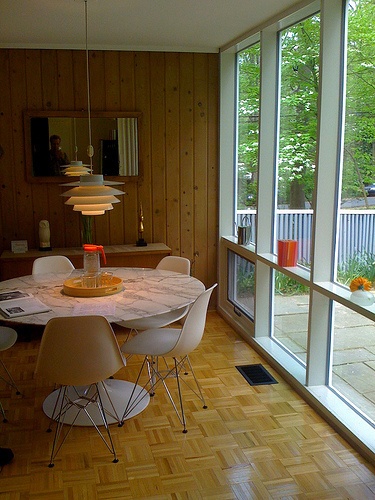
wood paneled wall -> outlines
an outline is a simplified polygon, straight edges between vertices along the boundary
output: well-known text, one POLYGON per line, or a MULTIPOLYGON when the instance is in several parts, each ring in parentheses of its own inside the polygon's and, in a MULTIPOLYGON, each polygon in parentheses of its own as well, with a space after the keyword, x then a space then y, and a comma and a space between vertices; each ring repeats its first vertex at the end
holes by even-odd
MULTIPOLYGON (((91 51, 90 56, 91 110, 142 111, 140 164, 143 174, 137 182, 127 182, 124 187, 126 194, 110 213, 95 218, 95 241, 103 245, 134 243, 137 238, 137 216, 139 204, 143 204, 146 241, 167 243, 173 254, 188 257, 193 262, 192 273, 208 286, 216 281, 218 223, 218 54, 99 51, 91 51)), ((0 49, 0 122, 1 250, 9 249, 11 240, 27 239, 30 248, 38 248, 38 222, 44 218, 50 222, 52 247, 80 246, 80 216, 64 204, 64 199, 58 195, 66 189, 54 184, 29 184, 25 179, 23 111, 27 109, 44 110, 87 110, 85 51, 46 50, 0 49)))

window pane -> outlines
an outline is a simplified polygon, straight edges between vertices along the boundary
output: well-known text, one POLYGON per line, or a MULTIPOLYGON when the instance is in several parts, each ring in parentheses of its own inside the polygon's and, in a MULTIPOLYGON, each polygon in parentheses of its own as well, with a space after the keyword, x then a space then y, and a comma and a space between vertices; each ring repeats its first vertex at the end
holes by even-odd
POLYGON ((236 221, 238 225, 252 225, 250 241, 255 242, 255 213, 257 189, 258 148, 259 130, 259 106, 260 84, 260 44, 256 43, 249 48, 238 53, 238 125, 237 184, 237 219, 236 221))
POLYGON ((294 354, 296 358, 304 364, 306 363, 309 299, 309 289, 281 272, 275 271, 274 321, 273 328, 273 337, 279 341, 287 350, 294 354))
MULTIPOLYGON (((344 145, 339 222, 339 233, 337 263, 337 282, 348 286, 355 277, 361 276, 375 282, 375 190, 371 189, 375 181, 375 97, 374 93, 375 77, 373 62, 373 55, 375 48, 371 27, 375 19, 375 5, 373 0, 352 0, 347 2, 347 21, 348 25, 347 48, 347 64, 344 145)), ((336 303, 335 314, 331 379, 332 387, 369 419, 375 422, 375 392, 374 371, 375 367, 374 324, 364 316, 336 303)))
POLYGON ((375 422, 375 330, 374 323, 365 317, 335 302, 335 315, 332 366, 332 387, 348 400, 357 408, 375 422))
POLYGON ((228 251, 228 300, 241 312, 251 319, 254 320, 254 296, 255 274, 255 265, 248 260, 229 250, 228 251))
POLYGON ((337 280, 341 283, 348 285, 355 276, 364 276, 373 281, 375 277, 375 201, 375 74, 373 60, 375 48, 375 41, 371 27, 375 21, 375 4, 373 0, 356 0, 348 2, 347 72, 346 93, 346 106, 341 201, 337 271, 337 280))
POLYGON ((315 15, 287 29, 280 32, 281 73, 280 88, 280 116, 278 170, 277 213, 278 220, 277 227, 277 239, 293 239, 299 241, 298 262, 304 265, 310 266, 312 202, 315 180, 315 170, 318 108, 320 20, 319 15, 315 15))

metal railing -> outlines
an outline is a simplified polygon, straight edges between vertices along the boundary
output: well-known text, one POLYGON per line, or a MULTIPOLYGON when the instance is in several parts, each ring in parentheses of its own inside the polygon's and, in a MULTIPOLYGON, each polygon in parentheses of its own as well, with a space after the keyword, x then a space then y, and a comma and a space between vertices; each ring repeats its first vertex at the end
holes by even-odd
MULTIPOLYGON (((344 263, 361 253, 375 254, 375 210, 347 210, 341 209, 340 214, 338 249, 338 265, 344 263)), ((307 209, 291 210, 281 209, 277 211, 277 225, 276 229, 277 239, 291 239, 298 240, 298 261, 307 265, 311 264, 311 241, 313 217, 313 210, 307 209)), ((251 225, 251 241, 256 242, 256 210, 237 211, 237 225, 251 225)))

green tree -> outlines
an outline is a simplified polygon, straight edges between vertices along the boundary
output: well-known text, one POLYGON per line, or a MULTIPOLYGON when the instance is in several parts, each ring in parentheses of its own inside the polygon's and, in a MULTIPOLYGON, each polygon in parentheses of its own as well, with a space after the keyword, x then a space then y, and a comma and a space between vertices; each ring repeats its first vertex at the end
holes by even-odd
MULTIPOLYGON (((294 208, 304 208, 306 200, 311 203, 314 186, 318 108, 320 28, 320 16, 315 15, 281 32, 280 37, 281 52, 280 129, 278 168, 278 203, 294 208)), ((348 5, 348 31, 345 132, 342 186, 342 197, 365 196, 363 184, 375 182, 375 74, 374 53, 375 43, 372 28, 375 24, 375 0, 349 0, 348 5)), ((255 205, 258 155, 259 121, 260 44, 256 44, 238 54, 239 70, 238 123, 238 209, 255 205)))
MULTIPOLYGON (((283 32, 280 39, 282 54, 281 77, 280 133, 278 175, 279 181, 279 204, 285 203, 294 207, 305 207, 305 199, 311 201, 312 196, 315 162, 317 115, 317 102, 319 79, 319 16, 314 16, 283 32)), ((239 53, 238 142, 238 209, 256 205, 256 189, 258 153, 259 125, 260 62, 260 44, 256 44, 239 53)))
POLYGON ((319 16, 313 16, 281 32, 281 66, 280 121, 279 156, 278 172, 279 184, 278 191, 279 195, 278 204, 287 204, 291 208, 305 208, 305 200, 311 203, 314 184, 314 176, 316 152, 317 114, 319 83, 319 51, 320 21, 319 16))
POLYGON ((347 77, 346 86, 346 107, 344 153, 343 183, 342 197, 363 196, 363 184, 375 182, 374 146, 375 140, 375 78, 374 53, 375 43, 372 30, 375 20, 375 2, 371 0, 357 0, 349 2, 348 11, 347 77))
POLYGON ((260 44, 258 42, 249 48, 239 53, 238 58, 239 69, 238 100, 238 174, 237 197, 237 206, 239 210, 256 205, 256 192, 257 188, 256 181, 257 177, 258 161, 259 116, 260 74, 260 44))

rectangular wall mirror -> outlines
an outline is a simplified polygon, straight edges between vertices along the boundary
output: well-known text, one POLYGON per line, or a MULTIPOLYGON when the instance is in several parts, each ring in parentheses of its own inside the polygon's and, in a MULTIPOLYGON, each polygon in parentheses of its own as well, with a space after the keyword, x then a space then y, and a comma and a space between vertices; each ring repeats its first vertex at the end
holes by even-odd
MULTIPOLYGON (((87 112, 65 111, 37 111, 33 110, 24 112, 24 126, 26 169, 26 179, 30 182, 61 182, 63 175, 63 167, 76 159, 86 164, 90 162, 87 153, 89 141, 89 125, 87 112)), ((139 125, 141 113, 135 112, 104 112, 93 111, 91 115, 91 130, 92 144, 94 148, 93 165, 93 173, 115 178, 122 177, 138 177, 140 173, 139 158, 139 125)))

